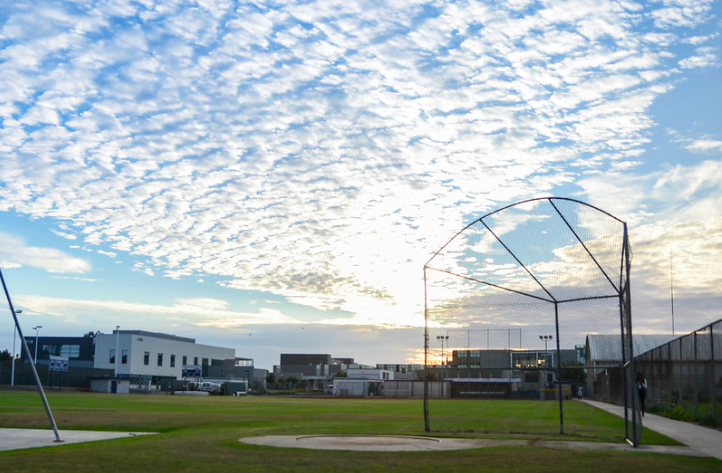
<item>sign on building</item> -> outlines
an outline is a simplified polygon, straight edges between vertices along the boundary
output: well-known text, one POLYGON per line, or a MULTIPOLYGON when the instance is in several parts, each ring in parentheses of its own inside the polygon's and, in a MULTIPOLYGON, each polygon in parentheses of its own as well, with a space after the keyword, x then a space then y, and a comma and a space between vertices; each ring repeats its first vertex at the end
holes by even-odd
POLYGON ((202 374, 201 367, 200 365, 182 365, 182 378, 200 378, 202 374))
POLYGON ((69 361, 67 357, 59 356, 55 356, 51 355, 49 363, 49 371, 68 372, 68 361, 69 361))

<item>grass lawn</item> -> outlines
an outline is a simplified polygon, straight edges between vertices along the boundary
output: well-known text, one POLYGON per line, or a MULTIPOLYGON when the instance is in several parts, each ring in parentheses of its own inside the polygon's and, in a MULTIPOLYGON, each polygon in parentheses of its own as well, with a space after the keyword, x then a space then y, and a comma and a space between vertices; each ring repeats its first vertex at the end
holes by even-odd
MULTIPOLYGON (((484 437, 514 434, 527 438, 531 435, 544 437, 560 432, 559 411, 559 401, 507 400, 430 400, 430 428, 435 432, 453 431, 463 433, 480 430, 484 437)), ((620 418, 588 404, 575 401, 565 401, 563 409, 563 425, 565 437, 557 438, 590 441, 617 441, 624 437, 624 423, 620 418)), ((643 431, 643 444, 668 445, 674 441, 651 431, 643 431)))
MULTIPOLYGON (((48 398, 60 430, 70 430, 153 431, 157 435, 0 453, 0 472, 38 471, 59 472, 98 471, 126 472, 150 471, 154 472, 217 471, 262 472, 330 471, 355 472, 407 471, 420 472, 548 472, 597 470, 607 472, 651 471, 658 472, 722 472, 722 460, 642 453, 629 450, 617 452, 557 450, 538 447, 504 447, 438 452, 382 453, 378 452, 320 451, 253 446, 238 443, 240 437, 264 435, 339 434, 378 434, 423 435, 422 403, 418 400, 385 400, 267 397, 204 397, 149 395, 115 395, 69 392, 48 392, 48 398)), ((542 434, 494 434, 495 437, 610 441, 610 435, 622 443, 622 420, 605 412, 575 412, 577 408, 590 407, 579 403, 570 403, 564 410, 570 426, 580 424, 579 418, 594 419, 594 426, 580 427, 580 433, 565 436, 542 434)), ((44 410, 36 392, 0 391, 0 427, 29 428, 49 428, 44 410)), ((495 419, 488 419, 490 431, 496 422, 505 425, 518 416, 537 416, 535 423, 551 422, 547 431, 558 430, 558 419, 545 420, 546 412, 515 401, 492 401, 500 403, 495 419)), ((644 442, 648 444, 676 444, 665 436, 645 431, 644 442)), ((449 401, 462 403, 466 412, 479 407, 483 402, 449 401)), ((457 434, 466 437, 492 437, 488 432, 457 434)), ((433 431, 434 436, 448 435, 433 431)))

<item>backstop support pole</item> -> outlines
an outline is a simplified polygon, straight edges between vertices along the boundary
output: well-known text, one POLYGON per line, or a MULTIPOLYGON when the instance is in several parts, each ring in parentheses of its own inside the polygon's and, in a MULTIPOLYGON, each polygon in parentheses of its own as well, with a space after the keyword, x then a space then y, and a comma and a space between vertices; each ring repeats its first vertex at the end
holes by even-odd
POLYGON ((561 353, 560 349, 559 326, 558 302, 554 302, 555 314, 556 340, 556 374, 558 387, 559 407, 560 430, 560 434, 564 435, 563 406, 562 379, 561 376, 561 353))
POLYGON ((426 266, 424 269, 424 290, 425 306, 424 311, 425 319, 424 342, 424 400, 423 404, 424 416, 425 432, 430 430, 429 420, 428 397, 429 397, 428 380, 429 375, 428 370, 428 360, 429 342, 428 323, 429 317, 428 310, 426 266))
MULTIPOLYGON (((50 423, 56 438, 56 442, 64 442, 60 437, 56 424, 46 397, 33 360, 33 356, 29 349, 18 320, 16 312, 14 308, 1 270, 0 271, 0 278, 14 321, 23 348, 27 359, 31 367, 37 387, 39 392, 50 423)), ((12 360, 13 365, 16 360, 12 360)))

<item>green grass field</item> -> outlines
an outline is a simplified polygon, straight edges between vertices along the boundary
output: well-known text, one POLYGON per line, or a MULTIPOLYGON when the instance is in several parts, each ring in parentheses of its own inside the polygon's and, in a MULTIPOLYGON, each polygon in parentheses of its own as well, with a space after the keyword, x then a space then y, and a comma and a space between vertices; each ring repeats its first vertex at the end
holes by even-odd
MULTIPOLYGON (((362 434, 424 435, 421 400, 348 399, 268 397, 196 397, 152 395, 113 395, 71 392, 49 392, 48 397, 60 430, 158 431, 157 435, 7 452, 0 452, 0 472, 38 471, 59 472, 98 471, 127 472, 204 471, 273 472, 319 471, 368 472, 392 471, 397 472, 556 472, 560 470, 584 471, 591 469, 607 472, 651 471, 660 472, 722 472, 722 460, 622 451, 618 452, 557 450, 538 447, 504 447, 438 452, 407 452, 395 453, 303 450, 253 446, 239 443, 238 438, 261 435, 362 434)), ((457 436, 557 439, 590 441, 596 439, 608 441, 615 436, 622 442, 621 419, 601 411, 574 413, 575 406, 588 407, 580 403, 568 403, 569 426, 576 425, 575 416, 594 420, 593 425, 582 428, 583 433, 573 435, 464 433, 457 436)), ((34 392, 0 391, 0 427, 27 428, 49 428, 39 396, 34 392)), ((541 425, 550 422, 548 431, 558 430, 558 419, 546 419, 547 414, 517 401, 490 401, 500 403, 495 418, 488 420, 490 431, 496 422, 505 423, 517 418, 521 407, 523 415, 541 425)), ((676 444, 665 436, 645 431, 644 442, 648 444, 676 444)), ((467 411, 486 401, 462 405, 467 411)), ((450 435, 433 431, 434 436, 450 435)))

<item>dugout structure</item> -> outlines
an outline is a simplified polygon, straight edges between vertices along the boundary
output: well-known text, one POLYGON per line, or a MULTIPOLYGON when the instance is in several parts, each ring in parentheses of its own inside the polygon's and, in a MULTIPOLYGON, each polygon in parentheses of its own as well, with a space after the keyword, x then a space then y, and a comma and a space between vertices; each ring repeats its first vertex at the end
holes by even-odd
POLYGON ((569 198, 548 197, 523 201, 486 214, 459 231, 424 266, 425 296, 425 362, 424 419, 426 431, 572 434, 577 435, 597 435, 589 430, 591 420, 584 417, 592 407, 579 401, 580 387, 583 400, 611 401, 623 407, 624 431, 616 434, 636 446, 641 435, 641 422, 635 397, 630 289, 631 252, 626 223, 597 207, 569 198), (609 359, 590 370, 585 350, 588 335, 607 335, 609 359), (618 398, 609 400, 604 379, 617 379, 618 398))

